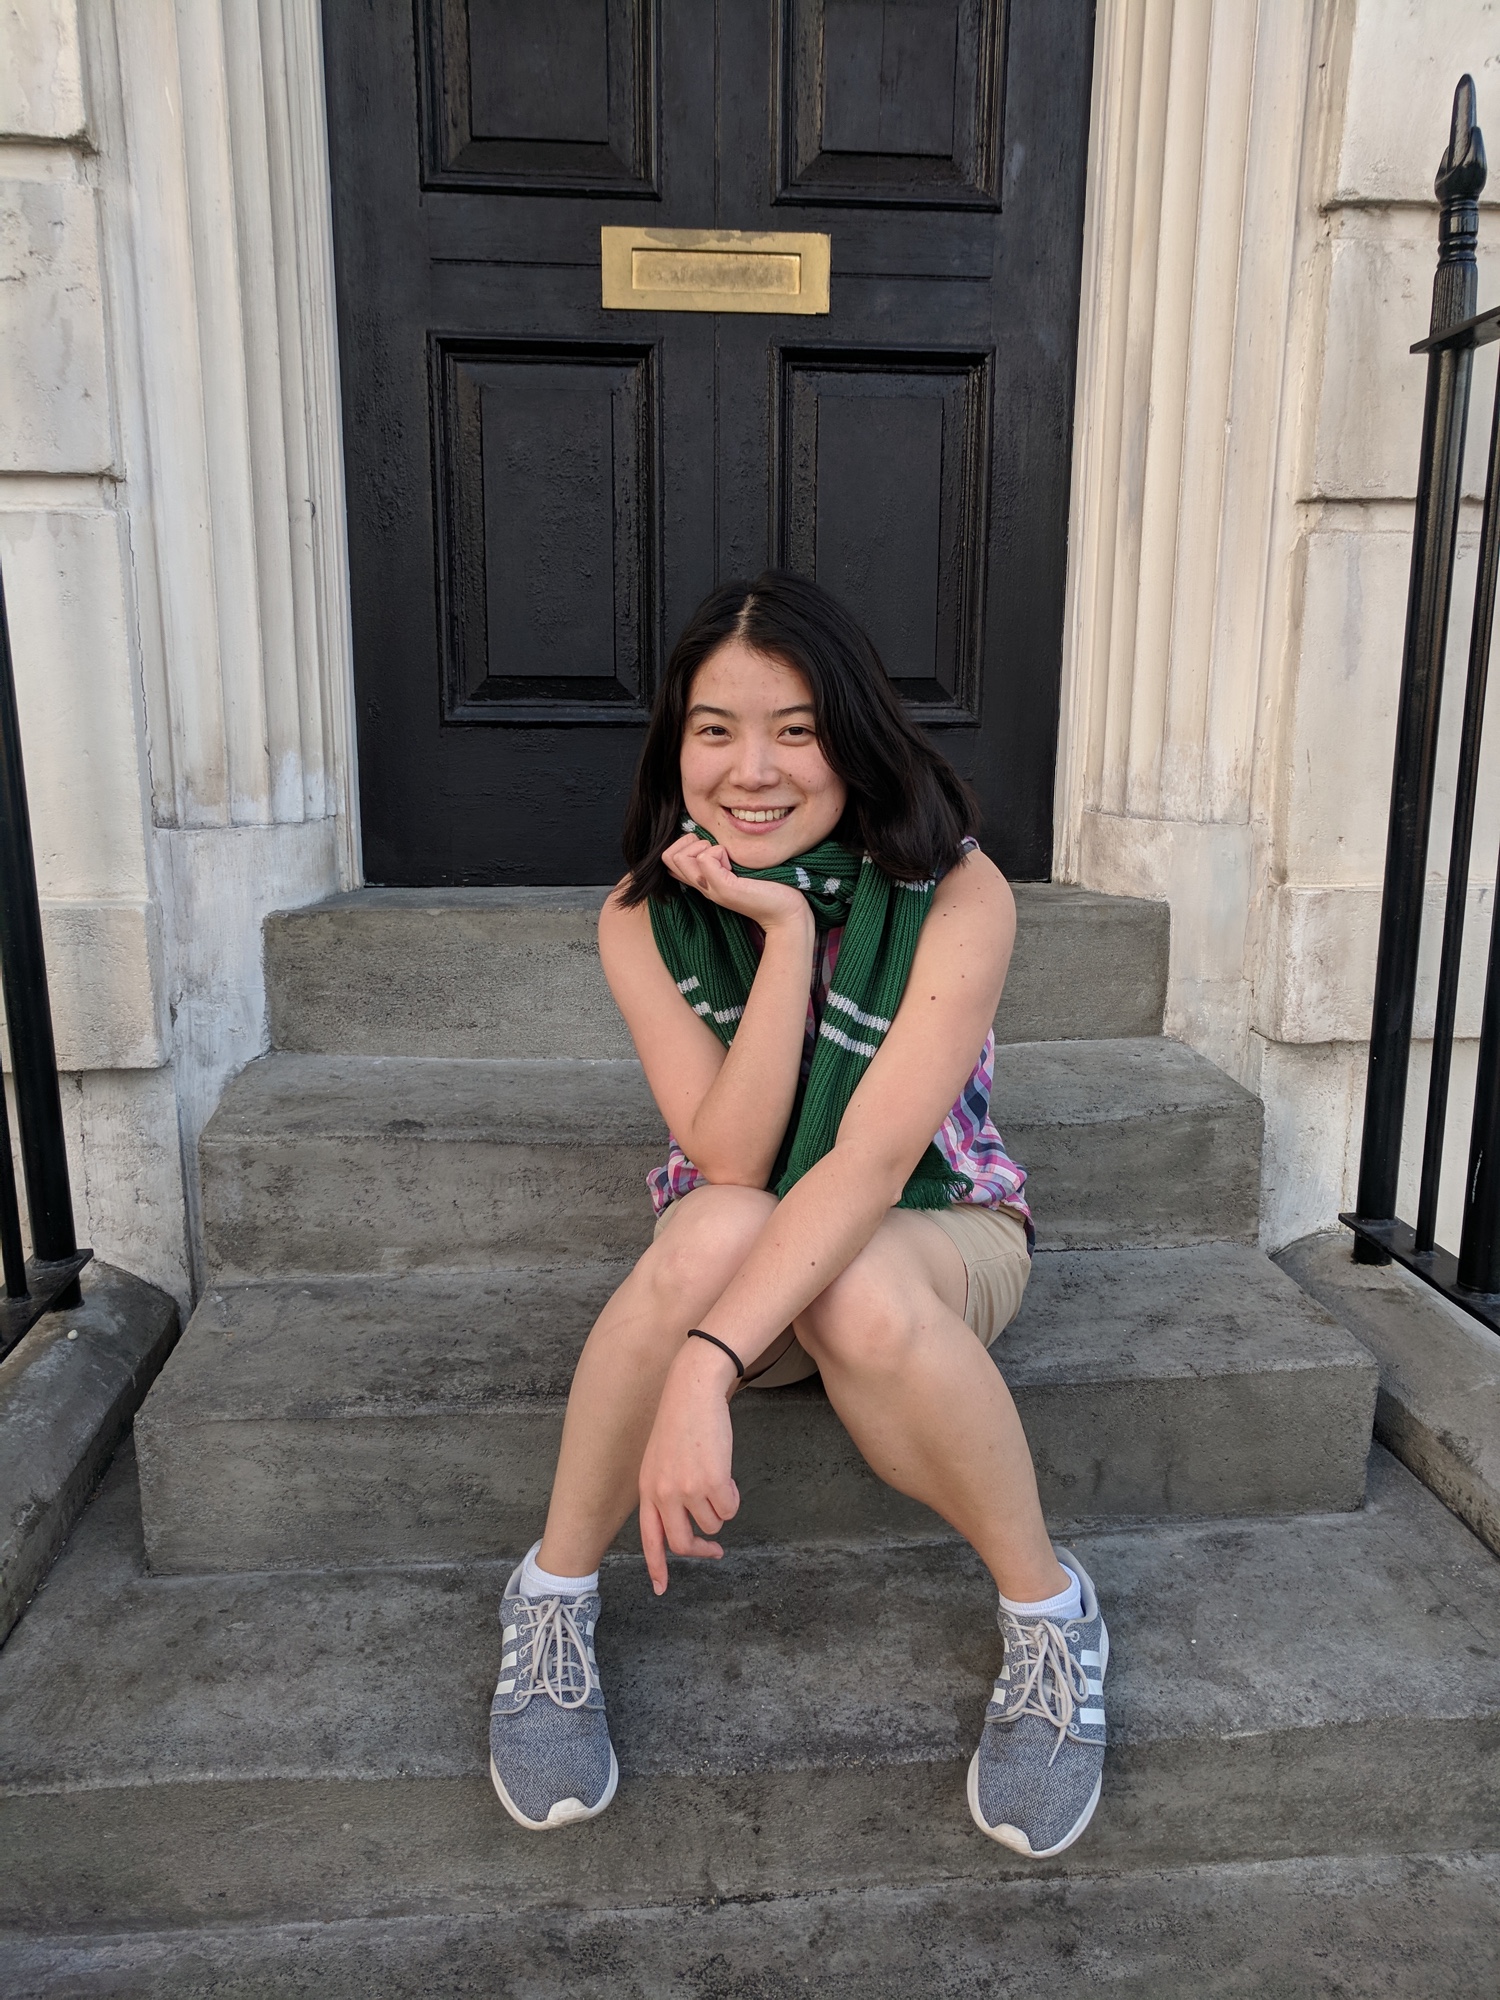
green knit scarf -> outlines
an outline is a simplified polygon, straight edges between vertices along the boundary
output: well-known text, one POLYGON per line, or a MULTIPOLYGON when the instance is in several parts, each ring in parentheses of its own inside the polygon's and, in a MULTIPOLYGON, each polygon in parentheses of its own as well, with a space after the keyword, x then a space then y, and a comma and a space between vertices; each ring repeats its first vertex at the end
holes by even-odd
MULTIPOLYGON (((820 931, 845 926, 810 1068, 771 1177, 780 1197, 832 1148, 849 1101, 892 1023, 906 986, 920 931, 933 899, 936 882, 897 883, 874 863, 832 840, 786 863, 762 869, 735 868, 736 875, 799 887, 807 898, 820 931)), ((648 899, 654 940, 677 986, 726 1047, 732 1042, 758 966, 749 920, 680 885, 675 894, 648 899)), ((972 1193, 972 1182, 952 1168, 930 1143, 907 1182, 898 1207, 921 1210, 946 1207, 972 1193)), ((683 829, 712 838, 689 819, 683 829)))

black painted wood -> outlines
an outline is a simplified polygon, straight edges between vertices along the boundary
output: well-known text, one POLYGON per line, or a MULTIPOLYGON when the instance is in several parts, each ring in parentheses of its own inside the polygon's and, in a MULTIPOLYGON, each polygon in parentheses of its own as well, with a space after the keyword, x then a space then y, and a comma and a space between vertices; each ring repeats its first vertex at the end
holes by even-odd
POLYGON ((1006 27, 1004 0, 788 0, 778 11, 780 194, 785 201, 1000 207, 1006 27))
POLYGON ((989 0, 389 0, 324 0, 366 868, 372 882, 599 882, 619 872, 618 825, 659 663, 691 608, 714 582, 780 562, 820 577, 865 618, 901 691, 981 792, 989 850, 1019 879, 1049 874, 1092 19, 1090 6, 989 0), (832 235, 832 310, 826 318, 605 312, 599 304, 599 224, 620 221, 676 228, 825 229, 832 235))

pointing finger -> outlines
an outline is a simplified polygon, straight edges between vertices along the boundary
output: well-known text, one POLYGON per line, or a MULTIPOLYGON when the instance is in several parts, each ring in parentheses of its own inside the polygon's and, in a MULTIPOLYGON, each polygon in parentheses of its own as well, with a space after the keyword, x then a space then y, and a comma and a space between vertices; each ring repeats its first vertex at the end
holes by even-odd
POLYGON ((639 1527, 643 1551, 655 1595, 664 1594, 668 1586, 668 1569, 661 1518, 654 1504, 642 1497, 639 1510, 639 1527))

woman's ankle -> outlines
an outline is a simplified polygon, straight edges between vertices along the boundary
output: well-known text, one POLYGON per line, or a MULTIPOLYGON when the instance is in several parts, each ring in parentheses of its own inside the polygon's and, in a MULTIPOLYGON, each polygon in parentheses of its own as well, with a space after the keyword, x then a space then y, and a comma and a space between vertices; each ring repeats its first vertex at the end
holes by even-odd
POLYGON ((1012 1559, 1002 1564, 988 1565, 1002 1600, 1011 1603, 1031 1604, 1050 1600, 1071 1589, 1075 1582, 1074 1575, 1049 1552, 1045 1559, 1022 1562, 1012 1559))
POLYGON ((603 1551, 593 1549, 579 1538, 557 1534, 550 1539, 545 1532, 540 1542, 533 1547, 526 1559, 536 1570, 560 1578, 572 1580, 596 1576, 603 1551))
POLYGON ((537 1544, 528 1552, 521 1565, 517 1587, 521 1596, 534 1599, 559 1596, 570 1597, 580 1596, 598 1589, 598 1563, 591 1569, 560 1568, 545 1562, 541 1554, 541 1544, 537 1544))

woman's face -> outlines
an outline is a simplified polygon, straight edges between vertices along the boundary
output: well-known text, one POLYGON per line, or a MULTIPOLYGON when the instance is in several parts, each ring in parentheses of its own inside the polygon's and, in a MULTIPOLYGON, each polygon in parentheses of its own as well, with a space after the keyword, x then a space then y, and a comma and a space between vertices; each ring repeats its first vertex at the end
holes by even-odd
POLYGON ((681 782, 687 811, 741 867, 762 868, 786 862, 830 836, 843 815, 848 789, 826 762, 817 735, 811 692, 800 672, 731 638, 715 650, 698 669, 690 689, 681 754, 681 782))

